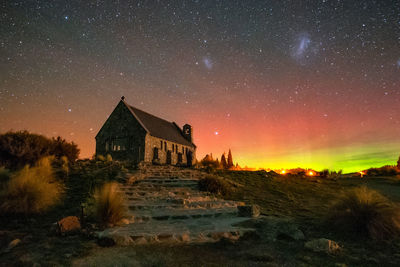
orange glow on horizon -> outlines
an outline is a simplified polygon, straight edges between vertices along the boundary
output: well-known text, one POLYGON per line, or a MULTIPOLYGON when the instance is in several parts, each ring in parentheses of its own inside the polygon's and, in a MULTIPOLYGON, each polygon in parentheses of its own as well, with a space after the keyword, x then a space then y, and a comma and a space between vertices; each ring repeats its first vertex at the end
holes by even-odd
POLYGON ((315 175, 313 171, 309 171, 308 174, 310 176, 314 176, 315 175))
POLYGON ((282 174, 286 174, 286 170, 283 170, 279 173, 282 174))

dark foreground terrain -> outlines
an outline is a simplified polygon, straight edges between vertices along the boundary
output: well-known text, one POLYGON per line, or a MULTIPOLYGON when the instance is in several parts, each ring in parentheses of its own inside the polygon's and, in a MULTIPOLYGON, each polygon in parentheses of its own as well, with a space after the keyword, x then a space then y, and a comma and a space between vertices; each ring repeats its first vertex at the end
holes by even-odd
POLYGON ((270 235, 264 234, 273 232, 271 220, 258 219, 251 225, 257 229, 256 233, 247 235, 236 242, 225 240, 215 243, 191 245, 149 245, 126 247, 100 247, 95 240, 83 234, 60 236, 51 231, 53 223, 65 216, 80 214, 80 204, 86 196, 84 190, 80 190, 80 181, 87 179, 88 174, 77 172, 71 175, 65 203, 50 213, 26 218, 1 217, 0 228, 0 266, 7 266, 141 266, 312 266, 400 266, 399 240, 387 241, 376 241, 350 233, 334 231, 326 221, 331 205, 344 191, 363 185, 376 190, 395 202, 400 202, 400 179, 396 177, 358 177, 344 176, 334 179, 324 179, 307 177, 271 175, 265 172, 221 171, 215 173, 233 182, 237 185, 233 193, 226 197, 231 199, 259 205, 264 216, 290 222, 290 227, 299 229, 304 233, 305 239, 292 238, 284 235, 270 235), (304 247, 304 242, 318 238, 325 238, 336 241, 342 249, 336 253, 314 252, 304 247), (17 238, 22 241, 11 250, 6 249, 9 242, 17 238))

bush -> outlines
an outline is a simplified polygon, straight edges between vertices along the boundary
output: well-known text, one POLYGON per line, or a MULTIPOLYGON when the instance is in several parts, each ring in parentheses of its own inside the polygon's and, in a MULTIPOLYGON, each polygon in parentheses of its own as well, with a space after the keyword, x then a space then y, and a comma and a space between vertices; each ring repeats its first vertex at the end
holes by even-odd
POLYGON ((206 191, 215 194, 217 194, 225 196, 229 195, 232 191, 232 187, 229 183, 222 179, 217 177, 212 176, 208 176, 199 180, 198 184, 201 191, 206 191))
POLYGON ((105 162, 103 161, 106 161, 105 157, 102 155, 100 154, 96 156, 97 160, 105 162))
POLYGON ((101 188, 96 190, 94 197, 94 209, 96 217, 102 225, 114 225, 120 222, 124 217, 126 213, 125 202, 122 194, 118 192, 118 185, 115 183, 105 183, 101 188))
POLYGON ((387 165, 379 168, 371 168, 367 170, 367 175, 370 176, 395 176, 399 170, 394 166, 387 165))
POLYGON ((347 192, 332 208, 332 213, 330 220, 336 228, 347 233, 354 233, 372 238, 377 240, 381 240, 398 236, 400 232, 400 209, 386 198, 376 191, 363 187, 359 187, 347 192))
POLYGON ((36 166, 32 167, 27 166, 10 179, 3 190, 0 197, 2 201, 0 208, 2 213, 30 214, 46 212, 51 207, 58 203, 64 190, 61 184, 55 180, 50 158, 47 157, 40 160, 36 166))
POLYGON ((76 144, 67 142, 60 137, 50 139, 43 136, 42 135, 32 134, 26 131, 20 131, 18 132, 10 132, 0 135, 0 165, 4 166, 9 169, 15 170, 28 164, 32 166, 42 158, 47 156, 52 155, 59 159, 63 156, 67 157, 69 162, 73 162, 79 157, 79 150, 76 144))
POLYGON ((9 180, 11 176, 11 175, 10 171, 4 168, 5 167, 0 167, 0 190, 4 190, 3 189, 9 181, 9 180))

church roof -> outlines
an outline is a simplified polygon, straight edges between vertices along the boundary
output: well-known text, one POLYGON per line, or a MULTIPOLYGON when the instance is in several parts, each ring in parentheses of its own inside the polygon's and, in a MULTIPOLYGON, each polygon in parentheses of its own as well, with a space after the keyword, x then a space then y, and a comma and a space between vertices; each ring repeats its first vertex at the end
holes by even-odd
POLYGON ((123 101, 128 108, 134 116, 148 133, 152 136, 156 137, 188 146, 196 146, 192 142, 188 141, 184 136, 182 131, 178 125, 174 122, 170 122, 160 118, 141 110, 129 105, 123 101))

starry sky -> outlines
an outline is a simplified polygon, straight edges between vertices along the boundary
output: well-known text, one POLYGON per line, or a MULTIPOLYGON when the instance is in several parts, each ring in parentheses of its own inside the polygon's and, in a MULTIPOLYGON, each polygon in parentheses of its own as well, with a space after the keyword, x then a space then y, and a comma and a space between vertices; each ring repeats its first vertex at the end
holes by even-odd
POLYGON ((387 0, 251 1, 242 0, 152 1, 6 1, 0 3, 0 132, 24 129, 49 136, 59 135, 80 145, 82 157, 90 157, 95 151, 95 135, 124 94, 128 104, 179 124, 189 123, 193 126, 198 159, 211 152, 216 158, 231 147, 234 159, 242 166, 273 169, 299 167, 342 169, 346 172, 395 163, 400 153, 400 2, 387 0))

